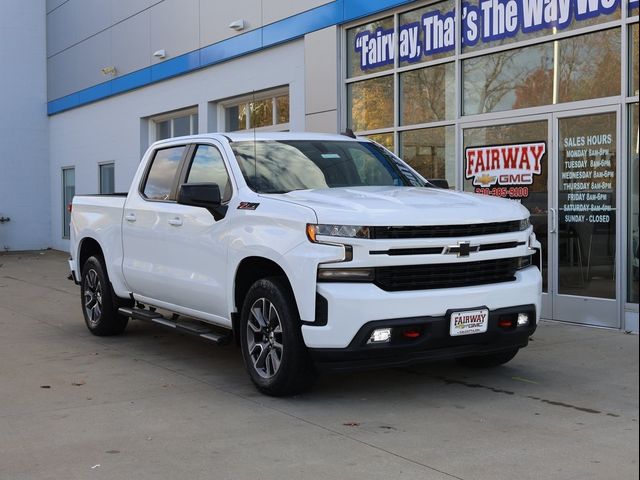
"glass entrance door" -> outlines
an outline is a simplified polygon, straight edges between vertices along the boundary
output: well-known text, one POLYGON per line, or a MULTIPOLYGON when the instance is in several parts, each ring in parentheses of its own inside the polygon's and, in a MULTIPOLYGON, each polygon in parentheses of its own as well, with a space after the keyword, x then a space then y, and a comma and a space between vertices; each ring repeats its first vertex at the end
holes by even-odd
POLYGON ((542 246, 542 262, 543 290, 542 314, 543 318, 552 318, 552 301, 550 293, 554 288, 550 267, 552 259, 549 237, 550 176, 553 171, 551 160, 553 153, 550 143, 551 115, 540 115, 510 120, 509 122, 476 123, 465 125, 462 132, 463 148, 463 183, 465 191, 511 199, 520 202, 529 209, 531 222, 535 233, 542 246), (477 162, 478 158, 492 159, 492 162, 477 162))
POLYGON ((618 127, 619 123, 619 113, 617 109, 596 109, 592 110, 554 115, 554 142, 556 159, 553 180, 554 187, 549 229, 552 264, 551 268, 553 288, 550 292, 552 300, 552 319, 610 327, 619 327, 619 315, 616 297, 618 278, 617 270, 619 219, 617 214, 619 202, 618 173, 617 161, 619 149, 618 127))

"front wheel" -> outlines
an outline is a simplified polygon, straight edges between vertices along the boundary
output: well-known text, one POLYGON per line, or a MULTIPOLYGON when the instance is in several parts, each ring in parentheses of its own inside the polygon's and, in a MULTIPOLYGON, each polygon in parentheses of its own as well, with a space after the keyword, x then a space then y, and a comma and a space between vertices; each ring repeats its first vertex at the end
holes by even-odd
POLYGON ((82 268, 81 279, 81 289, 82 309, 86 325, 92 334, 99 336, 108 336, 120 334, 125 330, 128 322, 128 317, 119 314, 117 304, 114 299, 107 273, 100 257, 92 256, 86 260, 82 268))
POLYGON ((267 395, 278 396, 294 395, 310 388, 315 380, 316 375, 301 333, 300 320, 293 295, 285 280, 277 277, 258 280, 249 290, 242 306, 240 325, 240 342, 245 366, 252 381, 259 390, 267 395))
POLYGON ((506 363, 513 359, 520 349, 516 348, 514 349, 491 354, 474 356, 462 357, 457 359, 458 362, 463 365, 469 367, 482 368, 495 367, 506 363))

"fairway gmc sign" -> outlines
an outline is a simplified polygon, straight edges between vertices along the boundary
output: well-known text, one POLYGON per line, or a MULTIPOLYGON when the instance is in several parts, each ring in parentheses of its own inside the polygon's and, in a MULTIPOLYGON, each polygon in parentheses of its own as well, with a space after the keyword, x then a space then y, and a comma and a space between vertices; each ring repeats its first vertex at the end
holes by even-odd
POLYGON ((472 181, 476 193, 492 195, 509 198, 525 198, 529 196, 529 190, 528 186, 533 184, 534 175, 540 175, 542 171, 542 161, 546 151, 546 142, 537 142, 519 144, 476 147, 469 147, 465 149, 465 178, 472 181))

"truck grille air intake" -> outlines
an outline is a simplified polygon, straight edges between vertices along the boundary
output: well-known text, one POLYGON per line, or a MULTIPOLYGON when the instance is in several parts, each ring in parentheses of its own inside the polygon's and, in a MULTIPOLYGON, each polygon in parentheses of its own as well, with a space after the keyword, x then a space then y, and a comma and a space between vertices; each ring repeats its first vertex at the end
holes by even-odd
POLYGON ((507 222, 499 222, 470 225, 419 226, 381 226, 371 228, 371 237, 377 239, 394 239, 427 238, 464 237, 470 236, 509 233, 520 231, 520 221, 509 221, 507 222))
POLYGON ((379 267, 375 269, 375 278, 374 283, 380 288, 387 291, 400 291, 460 287, 513 281, 519 265, 519 258, 504 258, 493 260, 456 263, 379 267))

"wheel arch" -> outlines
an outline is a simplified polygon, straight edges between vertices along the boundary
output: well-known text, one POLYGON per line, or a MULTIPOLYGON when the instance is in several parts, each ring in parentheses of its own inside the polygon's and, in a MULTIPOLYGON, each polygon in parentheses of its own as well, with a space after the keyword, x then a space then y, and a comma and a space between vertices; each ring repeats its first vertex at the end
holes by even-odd
POLYGON ((79 245, 77 258, 78 262, 78 272, 81 276, 82 269, 87 259, 95 255, 99 255, 102 259, 104 264, 106 264, 103 250, 101 246, 98 241, 91 237, 86 237, 81 240, 79 245))
POLYGON ((239 319, 241 312, 242 305, 248 291, 255 282, 263 278, 272 277, 279 277, 284 279, 286 285, 289 289, 295 302, 294 307, 299 311, 296 297, 289 277, 283 268, 276 262, 268 258, 260 256, 249 256, 241 260, 235 272, 233 284, 233 300, 236 313, 232 314, 232 326, 235 340, 238 341, 238 335, 239 319))

